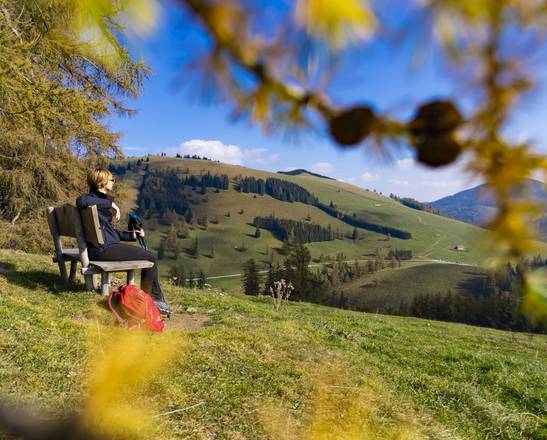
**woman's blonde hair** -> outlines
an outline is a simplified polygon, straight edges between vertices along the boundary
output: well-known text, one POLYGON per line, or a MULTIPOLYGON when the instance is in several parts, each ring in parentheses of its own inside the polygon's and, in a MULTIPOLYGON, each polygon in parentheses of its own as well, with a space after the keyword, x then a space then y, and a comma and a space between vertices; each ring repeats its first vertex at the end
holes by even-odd
POLYGON ((87 178, 87 182, 90 188, 96 190, 100 189, 106 186, 108 182, 113 176, 109 170, 100 168, 88 172, 87 178))

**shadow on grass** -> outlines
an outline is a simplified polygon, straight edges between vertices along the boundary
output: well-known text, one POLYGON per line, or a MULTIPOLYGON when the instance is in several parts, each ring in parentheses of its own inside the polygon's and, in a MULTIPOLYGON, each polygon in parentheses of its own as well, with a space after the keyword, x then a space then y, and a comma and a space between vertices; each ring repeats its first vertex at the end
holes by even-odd
POLYGON ((484 282, 486 277, 485 273, 476 271, 467 271, 463 273, 468 276, 468 278, 458 283, 457 288, 465 295, 471 295, 478 298, 484 293, 484 282))
POLYGON ((42 289, 52 294, 58 294, 62 292, 72 292, 77 293, 86 291, 84 283, 78 283, 70 285, 64 282, 59 274, 55 274, 50 272, 32 270, 28 271, 17 271, 15 265, 10 263, 0 263, 0 275, 5 276, 10 283, 15 284, 26 289, 42 289))

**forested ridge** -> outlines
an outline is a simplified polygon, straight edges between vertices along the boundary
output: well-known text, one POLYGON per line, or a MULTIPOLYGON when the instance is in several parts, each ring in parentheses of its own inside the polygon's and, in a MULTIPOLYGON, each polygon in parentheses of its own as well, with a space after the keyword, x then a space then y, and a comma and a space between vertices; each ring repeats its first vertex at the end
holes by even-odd
MULTIPOLYGON (((217 191, 221 190, 227 190, 229 187, 229 177, 225 174, 217 174, 213 175, 209 172, 199 175, 189 174, 189 170, 175 169, 150 169, 146 165, 142 183, 139 188, 138 204, 142 213, 145 213, 148 218, 154 215, 162 217, 169 211, 173 211, 180 215, 184 215, 189 223, 193 216, 189 201, 185 193, 185 188, 190 187, 194 190, 199 190, 202 194, 206 194, 207 188, 213 188, 217 191)), ((110 168, 117 173, 125 173, 126 167, 114 166, 110 168)), ((129 162, 128 166, 130 169, 131 165, 129 162)))
POLYGON ((371 222, 355 215, 350 215, 340 212, 332 202, 328 205, 322 203, 312 194, 300 185, 285 180, 274 178, 267 178, 266 181, 251 176, 242 178, 240 180, 239 190, 246 193, 254 193, 262 195, 267 194, 279 200, 289 202, 299 202, 315 206, 331 216, 336 218, 352 226, 402 239, 410 239, 412 236, 410 232, 404 231, 397 228, 382 225, 371 222))
POLYGON ((255 226, 272 231, 277 238, 281 240, 287 240, 292 237, 296 243, 306 243, 326 241, 331 241, 337 238, 341 238, 340 234, 332 230, 332 226, 325 227, 309 222, 298 221, 290 219, 280 219, 272 215, 268 217, 255 217, 253 223, 255 226))

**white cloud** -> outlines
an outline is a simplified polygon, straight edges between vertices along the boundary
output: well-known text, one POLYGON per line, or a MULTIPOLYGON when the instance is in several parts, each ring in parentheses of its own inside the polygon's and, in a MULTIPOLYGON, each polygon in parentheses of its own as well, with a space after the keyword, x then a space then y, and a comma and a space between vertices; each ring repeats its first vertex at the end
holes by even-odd
POLYGON ((219 140, 211 140, 193 139, 182 143, 176 148, 169 148, 165 150, 169 155, 184 154, 203 156, 226 163, 236 165, 242 165, 250 163, 261 164, 268 164, 277 161, 280 156, 277 152, 269 155, 267 148, 261 148, 245 149, 237 145, 231 144, 226 144, 219 140))
POLYGON ((463 185, 464 182, 460 179, 456 179, 450 180, 446 179, 438 181, 434 180, 423 180, 422 179, 421 184, 425 186, 430 187, 442 189, 459 188, 463 185))
POLYGON ((526 131, 522 131, 517 135, 516 142, 520 144, 527 143, 530 141, 530 137, 528 133, 526 131))
POLYGON ((406 159, 397 160, 396 163, 397 168, 404 169, 408 169, 412 167, 415 163, 414 159, 410 158, 404 158, 406 159))
POLYGON ((356 179, 354 177, 350 177, 346 179, 346 182, 351 183, 355 182, 356 179))
POLYGON ((377 181, 379 178, 378 174, 371 174, 370 172, 366 172, 360 176, 360 179, 367 182, 373 181, 377 181))
POLYGON ((278 153, 273 153, 275 154, 268 155, 268 150, 265 148, 258 148, 254 149, 249 149, 243 150, 243 159, 246 163, 251 162, 259 164, 270 164, 278 160, 280 156, 278 153))
POLYGON ((193 139, 180 144, 179 149, 184 154, 196 155, 203 156, 226 163, 237 165, 243 165, 243 151, 239 146, 231 144, 227 145, 218 140, 207 140, 193 139))
POLYGON ((406 187, 409 186, 409 181, 405 179, 390 179, 390 182, 395 185, 400 186, 406 187))
POLYGON ((125 146, 121 148, 125 151, 130 151, 143 152, 147 150, 143 147, 139 147, 125 146))
POLYGON ((334 167, 331 163, 327 162, 319 162, 312 165, 311 168, 312 171, 318 173, 331 173, 334 169, 334 167))

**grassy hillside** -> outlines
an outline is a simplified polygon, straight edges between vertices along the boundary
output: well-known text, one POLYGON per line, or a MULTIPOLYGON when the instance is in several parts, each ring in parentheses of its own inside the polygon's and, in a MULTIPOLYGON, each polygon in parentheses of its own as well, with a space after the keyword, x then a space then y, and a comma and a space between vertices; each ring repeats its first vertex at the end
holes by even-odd
POLYGON ((445 294, 449 288, 456 294, 466 295, 475 294, 481 291, 486 274, 486 270, 476 267, 451 264, 433 264, 425 262, 414 262, 410 265, 404 265, 400 268, 388 269, 361 277, 344 285, 344 293, 349 299, 350 306, 359 310, 390 310, 397 310, 403 300, 408 305, 417 293, 445 294))
MULTIPOLYGON (((405 230, 412 233, 412 239, 404 240, 392 238, 388 241, 384 235, 360 229, 360 240, 354 241, 347 239, 308 244, 313 257, 336 254, 342 252, 350 259, 365 257, 378 248, 386 252, 392 248, 411 249, 415 256, 474 264, 482 264, 492 254, 479 246, 482 229, 455 220, 408 208, 388 198, 348 184, 303 173, 296 176, 277 174, 209 161, 167 158, 150 158, 150 168, 172 168, 189 169, 191 174, 210 173, 226 174, 232 179, 239 175, 260 178, 276 177, 297 183, 316 195, 321 202, 328 204, 331 200, 344 212, 354 212, 372 222, 405 230), (464 245, 465 251, 453 250, 455 245, 464 245)), ((332 217, 315 207, 299 203, 282 202, 267 195, 263 196, 236 192, 231 185, 229 190, 216 194, 211 190, 204 196, 188 188, 187 193, 193 202, 192 209, 196 218, 207 214, 209 219, 218 218, 219 224, 209 223, 207 230, 197 226, 182 244, 187 250, 197 236, 200 244, 200 257, 196 260, 183 251, 177 263, 182 264, 189 270, 204 269, 207 275, 221 275, 240 272, 243 262, 252 257, 265 266, 269 262, 283 259, 277 251, 282 244, 265 229, 259 239, 253 238, 254 228, 251 224, 255 216, 262 216, 274 213, 277 217, 302 220, 309 216, 312 222, 325 226, 330 224, 332 228, 349 235, 353 228, 340 220, 332 217), (242 244, 248 249, 244 252, 238 250, 242 244), (214 258, 209 257, 214 247, 214 258)), ((152 248, 156 250, 168 227, 160 225, 156 231, 149 230, 148 240, 152 248)), ((126 174, 132 187, 138 184, 139 180, 133 172, 126 174)), ((176 263, 168 253, 164 268, 176 263)))
MULTIPOLYGON (((133 391, 120 393, 128 402, 146 407, 152 415, 185 409, 155 418, 144 438, 303 439, 331 438, 540 439, 546 436, 547 336, 519 334, 461 325, 344 311, 302 303, 293 303, 280 313, 274 312, 268 298, 224 295, 215 290, 195 291, 166 287, 166 296, 177 312, 164 337, 154 336, 148 341, 152 354, 158 345, 185 343, 152 380, 133 391)), ((65 290, 50 257, 0 250, 0 379, 4 397, 38 406, 45 414, 56 415, 77 408, 87 395, 84 383, 90 367, 88 346, 106 355, 111 337, 108 325, 110 318, 96 293, 65 290)))

